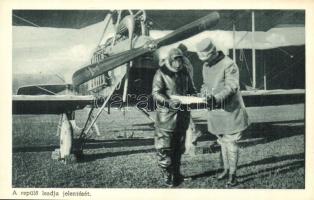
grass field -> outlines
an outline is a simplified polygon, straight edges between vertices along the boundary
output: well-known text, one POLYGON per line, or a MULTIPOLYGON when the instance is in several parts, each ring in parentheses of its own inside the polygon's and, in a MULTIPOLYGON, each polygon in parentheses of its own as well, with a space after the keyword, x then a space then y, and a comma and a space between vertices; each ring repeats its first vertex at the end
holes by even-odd
MULTIPOLYGON (((60 162, 51 159, 51 153, 58 147, 59 140, 56 134, 59 116, 48 115, 36 116, 32 115, 26 116, 13 116, 13 146, 12 183, 13 187, 85 188, 162 188, 161 175, 157 166, 153 142, 153 129, 150 121, 137 111, 132 109, 124 116, 120 111, 113 111, 111 115, 103 114, 97 123, 102 136, 94 136, 88 142, 84 154, 84 159, 78 163, 66 165, 60 162), (131 136, 132 138, 124 139, 131 136)), ((241 142, 241 146, 238 175, 240 183, 236 188, 305 188, 305 143, 304 104, 289 106, 280 106, 265 108, 249 108, 248 110, 252 124, 245 134, 241 142)), ((182 163, 182 174, 192 176, 192 180, 181 184, 178 188, 224 188, 225 183, 216 181, 213 177, 220 168, 219 157, 219 152, 205 154, 198 154, 194 156, 184 155, 182 163)), ((212 136, 206 133, 206 111, 193 111, 193 117, 203 133, 201 140, 215 140, 212 136)), ((78 125, 82 126, 87 111, 83 110, 76 114, 78 125)))

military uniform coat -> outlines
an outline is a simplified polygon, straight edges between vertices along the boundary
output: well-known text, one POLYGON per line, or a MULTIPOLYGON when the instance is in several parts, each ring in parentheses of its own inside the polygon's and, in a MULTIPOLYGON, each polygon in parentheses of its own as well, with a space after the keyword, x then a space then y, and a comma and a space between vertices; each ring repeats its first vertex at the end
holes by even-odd
POLYGON ((222 52, 218 52, 219 54, 217 59, 211 63, 204 62, 203 67, 203 76, 204 84, 202 85, 201 92, 202 94, 207 96, 212 95, 215 97, 218 107, 212 109, 208 114, 208 130, 210 133, 218 135, 223 134, 230 134, 242 131, 246 129, 249 124, 248 115, 246 111, 245 106, 241 94, 239 90, 239 71, 237 66, 229 57, 225 56, 222 52))

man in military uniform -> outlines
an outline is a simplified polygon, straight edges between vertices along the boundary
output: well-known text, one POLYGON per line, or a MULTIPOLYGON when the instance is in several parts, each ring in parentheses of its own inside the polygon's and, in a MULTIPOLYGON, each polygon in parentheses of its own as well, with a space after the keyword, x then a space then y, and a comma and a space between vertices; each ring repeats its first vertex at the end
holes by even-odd
POLYGON ((243 132, 249 125, 248 115, 239 89, 239 71, 237 66, 229 57, 224 55, 223 52, 217 50, 211 39, 207 38, 196 44, 197 53, 200 59, 204 62, 203 67, 203 84, 200 92, 207 98, 209 106, 211 107, 208 113, 208 131, 217 136, 218 140, 217 141, 221 146, 221 152, 224 170, 217 177, 218 181, 228 177, 227 187, 233 186, 237 185, 236 172, 239 153, 239 148, 237 143, 241 137, 243 132))
POLYGON ((154 77, 152 89, 152 94, 157 106, 156 110, 157 112, 155 128, 155 147, 157 151, 158 165, 161 167, 164 178, 165 184, 171 187, 179 184, 183 180, 183 176, 180 174, 181 156, 184 151, 185 134, 189 124, 190 118, 190 113, 187 108, 181 105, 179 101, 170 99, 171 95, 178 95, 185 96, 195 94, 196 92, 192 81, 187 70, 183 64, 183 54, 179 49, 175 48, 169 51, 168 56, 165 60, 164 64, 156 73, 154 77))

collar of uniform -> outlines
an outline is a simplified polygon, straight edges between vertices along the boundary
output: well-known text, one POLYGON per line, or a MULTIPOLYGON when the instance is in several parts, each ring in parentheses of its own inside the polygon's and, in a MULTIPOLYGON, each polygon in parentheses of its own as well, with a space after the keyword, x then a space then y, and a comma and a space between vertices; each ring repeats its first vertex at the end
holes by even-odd
POLYGON ((225 57, 224 53, 222 51, 218 51, 218 55, 214 60, 209 63, 210 62, 205 62, 205 66, 209 67, 214 65, 218 63, 220 61, 225 57))

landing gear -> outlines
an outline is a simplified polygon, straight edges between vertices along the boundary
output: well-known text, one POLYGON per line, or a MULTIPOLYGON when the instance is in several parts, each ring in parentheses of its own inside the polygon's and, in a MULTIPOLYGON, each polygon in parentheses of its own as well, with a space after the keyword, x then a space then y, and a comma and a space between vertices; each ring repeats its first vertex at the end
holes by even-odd
POLYGON ((52 159, 60 160, 66 163, 75 162, 76 162, 76 157, 71 153, 73 142, 73 129, 72 125, 69 120, 69 117, 71 120, 72 116, 72 113, 63 113, 59 122, 58 129, 58 134, 60 137, 60 149, 56 149, 51 155, 52 159))
POLYGON ((72 113, 63 113, 61 116, 58 127, 58 134, 60 137, 60 148, 55 150, 56 151, 52 152, 51 158, 55 160, 58 160, 63 162, 66 164, 75 163, 78 161, 77 160, 81 159, 83 155, 83 151, 81 141, 80 139, 74 139, 74 130, 78 129, 78 128, 74 126, 76 125, 71 123, 74 119, 74 113, 70 112, 72 113))

